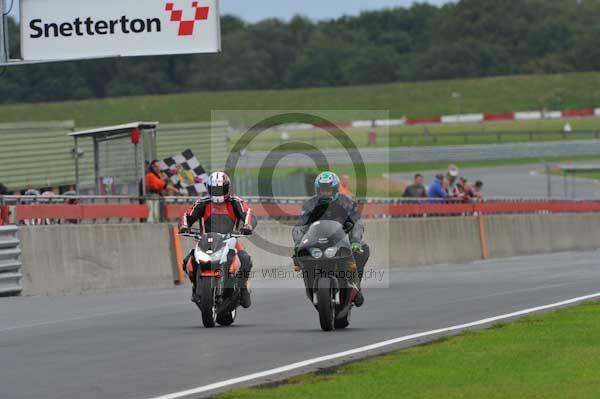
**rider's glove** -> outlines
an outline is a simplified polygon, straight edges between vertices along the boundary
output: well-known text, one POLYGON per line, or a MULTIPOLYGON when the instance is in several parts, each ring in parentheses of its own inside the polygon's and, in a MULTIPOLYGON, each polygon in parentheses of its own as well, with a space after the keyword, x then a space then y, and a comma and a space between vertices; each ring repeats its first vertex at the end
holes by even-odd
POLYGON ((354 252, 363 253, 363 247, 361 243, 352 243, 352 251, 354 252))
POLYGON ((246 224, 240 229, 240 233, 243 235, 251 235, 253 231, 253 227, 250 225, 246 224))
POLYGON ((182 234, 190 233, 190 228, 187 226, 180 225, 179 228, 179 233, 182 234))

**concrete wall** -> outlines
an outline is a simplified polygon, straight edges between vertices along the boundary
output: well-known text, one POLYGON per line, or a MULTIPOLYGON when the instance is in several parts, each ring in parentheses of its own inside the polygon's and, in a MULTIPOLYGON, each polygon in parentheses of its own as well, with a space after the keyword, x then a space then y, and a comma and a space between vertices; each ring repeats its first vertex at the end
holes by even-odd
POLYGON ((22 260, 24 272, 24 295, 35 295, 75 294, 105 292, 116 289, 135 288, 155 288, 172 286, 174 280, 171 244, 168 225, 134 224, 125 225, 64 225, 20 227, 19 236, 22 243, 22 260))
MULTIPOLYGON (((458 263, 481 258, 481 252, 477 218, 472 218, 417 218, 400 220, 365 220, 365 240, 371 248, 370 266, 377 269, 393 266, 414 266, 450 262, 458 263)), ((259 224, 256 235, 245 241, 248 252, 252 255, 254 268, 292 268, 292 225, 280 223, 276 221, 264 221, 259 224)), ((192 246, 188 243, 185 247, 187 252, 192 246)))
MULTIPOLYGON (((177 278, 170 225, 128 224, 124 225, 39 226, 21 227, 19 232, 23 253, 22 258, 24 273, 24 293, 36 295, 73 294, 104 292, 117 289, 170 287, 177 278)), ((371 245, 372 255, 369 267, 386 268, 392 266, 414 266, 444 263, 461 263, 482 259, 482 247, 479 218, 475 217, 457 217, 453 218, 419 218, 395 220, 367 220, 365 240, 371 245)), ((489 257, 501 257, 574 250, 588 250, 600 248, 600 214, 549 215, 509 215, 489 216, 484 218, 485 234, 489 257)), ((255 269, 291 268, 291 225, 273 221, 259 223, 258 235, 246 241, 247 248, 253 258, 255 269)), ((181 239, 184 256, 193 246, 193 241, 181 239)))
POLYGON ((502 215, 485 217, 485 226, 489 253, 489 257, 494 258, 543 253, 578 250, 588 250, 600 248, 600 214, 548 214, 544 215, 502 215))
MULTIPOLYGON (((475 217, 456 218, 417 218, 401 220, 381 221, 369 224, 367 239, 369 243, 375 243, 381 241, 382 245, 388 245, 388 261, 391 266, 411 266, 428 265, 442 263, 458 263, 481 259, 481 245, 478 227, 478 221, 475 217), (387 223, 389 230, 388 238, 386 239, 387 232, 380 230, 382 223, 387 223)), ((384 252, 386 248, 380 245, 379 251, 384 252)), ((387 260, 381 258, 381 263, 387 260)))

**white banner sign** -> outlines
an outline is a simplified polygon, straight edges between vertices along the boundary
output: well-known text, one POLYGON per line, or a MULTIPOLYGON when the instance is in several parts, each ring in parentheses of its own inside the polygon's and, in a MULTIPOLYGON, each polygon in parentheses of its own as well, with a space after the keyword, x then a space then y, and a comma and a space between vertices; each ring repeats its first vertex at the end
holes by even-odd
POLYGON ((220 51, 220 31, 219 0, 37 0, 21 0, 21 37, 22 55, 25 61, 75 59, 120 56, 138 56, 172 54, 211 53, 220 51))

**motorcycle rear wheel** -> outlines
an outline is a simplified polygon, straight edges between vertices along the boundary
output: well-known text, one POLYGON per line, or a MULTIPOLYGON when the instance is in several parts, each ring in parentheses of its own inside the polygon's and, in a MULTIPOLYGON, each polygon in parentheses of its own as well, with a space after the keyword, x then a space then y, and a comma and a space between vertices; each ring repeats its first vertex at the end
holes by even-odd
POLYGON ((216 320, 219 325, 224 326, 229 326, 233 324, 235 320, 237 312, 236 308, 232 311, 226 311, 219 314, 217 316, 216 320))

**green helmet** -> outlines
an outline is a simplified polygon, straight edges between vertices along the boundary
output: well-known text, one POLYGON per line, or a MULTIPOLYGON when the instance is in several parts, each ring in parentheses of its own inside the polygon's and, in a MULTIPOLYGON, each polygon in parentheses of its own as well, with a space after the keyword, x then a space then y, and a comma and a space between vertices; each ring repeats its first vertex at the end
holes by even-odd
POLYGON ((331 172, 324 172, 317 176, 315 183, 315 192, 319 199, 319 202, 323 204, 329 204, 335 202, 339 197, 340 179, 335 173, 331 172))

